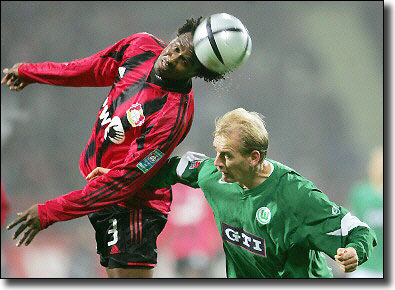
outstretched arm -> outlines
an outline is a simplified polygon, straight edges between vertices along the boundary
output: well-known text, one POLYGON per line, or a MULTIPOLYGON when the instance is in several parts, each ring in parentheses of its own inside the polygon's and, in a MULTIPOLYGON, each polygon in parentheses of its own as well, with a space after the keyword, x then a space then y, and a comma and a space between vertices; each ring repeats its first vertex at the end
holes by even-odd
POLYGON ((135 36, 131 36, 121 40, 109 47, 88 57, 80 59, 76 59, 70 62, 56 63, 57 62, 28 63, 24 62, 15 64, 12 68, 6 68, 2 71, 7 75, 2 80, 2 84, 7 84, 11 90, 19 91, 25 87, 28 83, 39 83, 59 86, 82 87, 98 87, 111 86, 114 82, 119 68, 126 59, 132 57, 136 54, 141 53, 141 51, 133 47, 135 36))
MULTIPOLYGON (((337 205, 329 200, 327 196, 317 189, 314 189, 308 192, 307 198, 297 200, 302 203, 308 210, 298 212, 301 222, 294 234, 294 242, 303 246, 308 245, 310 249, 321 251, 325 253, 337 262, 342 270, 347 273, 355 271, 357 267, 367 261, 376 243, 376 237, 374 231, 365 223, 360 220, 343 207, 337 205)), ((298 203, 296 208, 301 208, 302 204, 298 203)))

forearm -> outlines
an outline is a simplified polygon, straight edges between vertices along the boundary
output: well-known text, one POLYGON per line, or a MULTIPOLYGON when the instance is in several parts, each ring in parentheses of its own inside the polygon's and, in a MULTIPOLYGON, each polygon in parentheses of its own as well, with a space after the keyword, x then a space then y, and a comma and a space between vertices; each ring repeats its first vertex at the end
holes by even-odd
POLYGON ((111 170, 109 173, 99 177, 88 183, 84 189, 74 191, 51 200, 49 200, 38 206, 40 221, 43 229, 56 222, 74 219, 116 204, 124 200, 133 196, 148 180, 154 173, 148 174, 143 174, 137 169, 133 170, 111 170))
POLYGON ((148 183, 144 186, 147 187, 153 188, 155 189, 164 188, 175 184, 180 181, 177 175, 176 170, 177 167, 181 158, 182 157, 176 156, 171 158, 167 161, 167 162, 159 171, 154 177, 150 179, 148 183))
POLYGON ((346 247, 353 247, 357 251, 358 257, 358 264, 360 265, 367 261, 373 250, 373 248, 377 243, 375 234, 373 230, 369 228, 365 227, 357 227, 352 230, 346 240, 346 247))
POLYGON ((30 83, 37 83, 61 86, 80 87, 89 87, 110 86, 113 82, 113 78, 104 77, 104 74, 101 74, 99 68, 95 68, 93 65, 94 59, 87 58, 83 60, 76 60, 71 62, 61 63, 50 62, 38 63, 24 63, 19 66, 18 71, 19 74, 22 79, 30 83))

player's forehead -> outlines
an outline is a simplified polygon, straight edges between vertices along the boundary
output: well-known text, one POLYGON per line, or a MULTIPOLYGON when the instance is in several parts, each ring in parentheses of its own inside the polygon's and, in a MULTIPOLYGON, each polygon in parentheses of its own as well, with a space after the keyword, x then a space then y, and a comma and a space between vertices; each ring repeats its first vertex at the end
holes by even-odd
POLYGON ((192 51, 193 45, 193 38, 191 33, 184 33, 179 36, 171 41, 169 45, 172 48, 176 46, 178 46, 182 49, 185 50, 192 51))
POLYGON ((234 153, 238 151, 239 147, 238 140, 235 138, 231 138, 231 136, 221 135, 216 135, 213 141, 213 145, 215 149, 218 153, 232 152, 234 153))

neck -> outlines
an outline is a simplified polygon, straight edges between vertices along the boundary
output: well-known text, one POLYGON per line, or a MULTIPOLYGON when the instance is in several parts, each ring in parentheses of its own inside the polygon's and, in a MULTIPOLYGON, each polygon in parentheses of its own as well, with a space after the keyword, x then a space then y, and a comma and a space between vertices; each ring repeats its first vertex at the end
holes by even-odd
POLYGON ((192 87, 192 83, 191 79, 185 79, 179 80, 169 79, 165 78, 159 74, 153 69, 151 72, 150 81, 155 84, 165 89, 167 89, 171 91, 175 91, 183 93, 188 93, 192 87))
POLYGON ((268 161, 264 160, 262 164, 257 168, 252 169, 252 171, 250 177, 247 177, 245 181, 244 179, 243 182, 238 182, 238 183, 242 188, 247 189, 251 189, 261 184, 271 175, 272 171, 272 165, 268 161))

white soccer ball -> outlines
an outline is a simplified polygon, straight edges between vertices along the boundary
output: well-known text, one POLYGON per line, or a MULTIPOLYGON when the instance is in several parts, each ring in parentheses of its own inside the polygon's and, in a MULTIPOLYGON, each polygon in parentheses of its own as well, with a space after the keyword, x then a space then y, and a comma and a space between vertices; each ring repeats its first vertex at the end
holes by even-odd
POLYGON ((210 70, 222 74, 233 70, 244 63, 250 57, 252 46, 252 42, 247 29, 245 27, 240 20, 233 16, 226 13, 220 13, 209 16, 201 22, 195 31, 193 41, 195 53, 201 64, 210 70))

